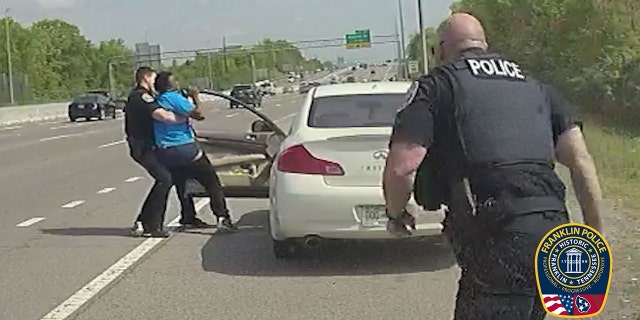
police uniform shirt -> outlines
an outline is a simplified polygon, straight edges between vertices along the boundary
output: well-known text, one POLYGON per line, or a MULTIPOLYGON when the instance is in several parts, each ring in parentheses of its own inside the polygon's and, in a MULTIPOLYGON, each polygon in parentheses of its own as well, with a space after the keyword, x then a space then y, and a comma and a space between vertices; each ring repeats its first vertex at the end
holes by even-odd
POLYGON ((152 114, 155 109, 160 108, 151 92, 141 87, 136 87, 130 94, 125 109, 125 132, 128 138, 138 140, 148 144, 150 146, 154 144, 153 123, 152 114))
MULTIPOLYGON (((408 98, 404 108, 397 113, 390 142, 391 144, 398 137, 402 137, 410 142, 420 145, 428 149, 435 144, 448 145, 454 141, 458 141, 455 129, 453 98, 453 89, 447 77, 440 68, 436 68, 429 74, 420 78, 412 87, 407 94, 408 98)), ((544 88, 547 94, 548 101, 551 106, 552 121, 554 144, 562 133, 580 123, 576 119, 576 109, 552 86, 545 85, 544 88)), ((472 49, 467 54, 472 57, 485 51, 478 49, 472 49)))

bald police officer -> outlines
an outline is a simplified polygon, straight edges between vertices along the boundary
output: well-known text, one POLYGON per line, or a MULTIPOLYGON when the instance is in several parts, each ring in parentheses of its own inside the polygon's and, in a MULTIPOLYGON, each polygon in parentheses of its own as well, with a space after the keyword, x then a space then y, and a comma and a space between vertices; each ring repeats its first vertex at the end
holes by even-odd
POLYGON ((390 143, 390 149, 383 177, 383 187, 389 220, 387 230, 399 236, 410 235, 415 227, 413 215, 405 210, 412 189, 411 176, 417 171, 413 188, 416 201, 429 210, 439 209, 442 204, 447 206, 444 232, 450 240, 459 265, 462 269, 454 319, 529 320, 545 318, 545 312, 538 297, 534 271, 534 257, 538 242, 551 228, 569 221, 565 203, 565 187, 554 171, 554 157, 569 168, 586 224, 601 230, 600 206, 601 193, 593 162, 588 152, 572 107, 551 87, 542 85, 524 72, 516 62, 488 52, 483 28, 475 18, 467 14, 453 14, 441 36, 440 59, 444 64, 435 68, 429 75, 421 77, 410 90, 405 108, 398 112, 390 143))

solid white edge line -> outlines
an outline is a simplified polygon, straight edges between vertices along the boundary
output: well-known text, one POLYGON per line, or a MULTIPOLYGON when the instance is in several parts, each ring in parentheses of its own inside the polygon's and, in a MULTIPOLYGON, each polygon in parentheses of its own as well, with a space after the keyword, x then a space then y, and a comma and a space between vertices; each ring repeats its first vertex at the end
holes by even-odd
POLYGON ((46 219, 43 217, 35 217, 24 221, 16 225, 18 227, 27 227, 37 223, 46 219))
MULTIPOLYGON (((164 238, 149 238, 143 242, 79 290, 39 320, 63 320, 67 319, 75 313, 88 302, 114 281, 120 278, 123 273, 133 266, 152 250, 166 239, 164 238)), ((196 213, 204 207, 209 204, 209 198, 201 198, 195 204, 196 213)), ((166 225, 169 226, 178 223, 180 217, 179 215, 166 225)))

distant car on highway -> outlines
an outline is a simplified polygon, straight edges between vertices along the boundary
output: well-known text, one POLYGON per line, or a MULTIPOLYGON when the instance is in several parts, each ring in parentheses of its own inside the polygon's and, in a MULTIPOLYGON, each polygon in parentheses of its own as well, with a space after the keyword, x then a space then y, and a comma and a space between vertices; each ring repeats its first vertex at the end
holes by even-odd
MULTIPOLYGON (((235 98, 245 103, 257 108, 261 107, 262 101, 262 95, 258 91, 256 87, 250 84, 237 84, 231 89, 230 96, 235 98)), ((230 109, 237 108, 238 104, 230 101, 229 106, 230 109)))
POLYGON ((354 76, 350 75, 351 76, 346 77, 344 81, 344 83, 352 83, 356 82, 356 80, 354 76))
POLYGON ((95 118, 102 120, 109 117, 115 120, 117 116, 116 109, 116 101, 112 100, 109 96, 99 92, 88 92, 75 97, 68 106, 68 117, 71 122, 75 122, 78 118, 83 118, 88 121, 95 118))
MULTIPOLYGON (((262 119, 252 122, 249 133, 239 127, 237 133, 222 133, 214 131, 196 131, 198 141, 216 169, 227 197, 269 198, 269 226, 274 256, 278 259, 294 258, 303 250, 314 250, 328 239, 390 239, 395 237, 385 230, 384 200, 381 193, 381 174, 388 151, 388 142, 397 110, 404 104, 406 93, 410 86, 410 82, 379 82, 329 85, 312 88, 307 99, 295 113, 289 132, 283 130, 271 119, 255 109, 244 108, 262 119)), ((413 237, 441 236, 443 212, 425 212, 419 209, 412 198, 409 208, 417 217, 417 229, 413 237)), ((186 192, 196 197, 207 197, 206 191, 194 180, 189 180, 186 192)))

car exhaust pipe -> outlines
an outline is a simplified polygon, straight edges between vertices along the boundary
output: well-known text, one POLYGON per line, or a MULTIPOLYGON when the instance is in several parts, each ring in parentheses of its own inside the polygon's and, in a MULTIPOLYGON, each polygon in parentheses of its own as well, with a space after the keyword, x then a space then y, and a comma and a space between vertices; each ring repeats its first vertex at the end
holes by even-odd
POLYGON ((320 247, 322 243, 321 238, 317 236, 306 236, 303 242, 305 246, 306 247, 310 249, 316 249, 320 247))

